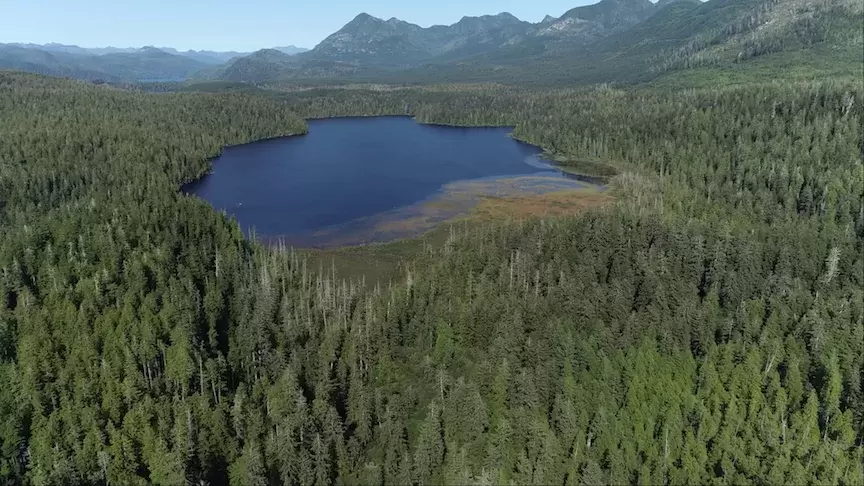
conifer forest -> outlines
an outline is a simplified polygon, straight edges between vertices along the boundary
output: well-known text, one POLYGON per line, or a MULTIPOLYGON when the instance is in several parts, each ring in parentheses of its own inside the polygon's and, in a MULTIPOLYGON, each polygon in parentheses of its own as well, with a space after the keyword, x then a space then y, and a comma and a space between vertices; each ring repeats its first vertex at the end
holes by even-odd
POLYGON ((159 92, 0 70, 0 468, 0 483, 33 485, 522 484, 863 484, 864 473, 864 85, 849 79, 796 80, 676 89, 603 86, 537 89, 499 84, 409 85, 394 89, 355 88, 166 90, 159 92), (514 126, 513 136, 558 155, 601 160, 617 169, 608 187, 614 203, 563 216, 513 219, 453 226, 445 242, 418 251, 397 279, 372 280, 309 262, 302 251, 246 238, 236 221, 179 188, 205 174, 224 146, 307 133, 307 118, 408 114, 423 123, 466 126, 514 126))

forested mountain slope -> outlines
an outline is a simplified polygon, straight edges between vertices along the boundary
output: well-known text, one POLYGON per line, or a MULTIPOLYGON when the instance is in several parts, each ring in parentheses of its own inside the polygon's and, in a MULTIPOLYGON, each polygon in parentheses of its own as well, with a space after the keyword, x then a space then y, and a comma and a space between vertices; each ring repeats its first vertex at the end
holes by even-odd
POLYGON ((851 0, 726 0, 665 2, 657 5, 637 0, 603 0, 597 4, 573 9, 558 19, 550 18, 538 24, 528 24, 505 14, 468 19, 449 27, 439 26, 426 29, 394 19, 386 21, 363 14, 311 51, 286 62, 274 61, 247 69, 244 60, 235 60, 235 64, 244 66, 242 79, 235 76, 231 66, 206 78, 256 83, 332 79, 360 82, 430 83, 475 81, 568 86, 607 83, 635 84, 654 80, 669 72, 707 68, 733 68, 750 63, 769 65, 766 69, 778 75, 785 70, 812 71, 804 78, 815 79, 826 64, 839 73, 858 76, 864 65, 862 3, 851 0))
POLYGON ((213 78, 224 81, 237 82, 258 82, 263 79, 280 79, 285 72, 291 72, 293 76, 309 79, 337 79, 341 77, 354 76, 367 70, 363 67, 336 61, 303 61, 293 55, 289 55, 275 49, 264 49, 226 64, 196 73, 194 79, 199 82, 213 78))
POLYGON ((299 54, 290 64, 275 60, 267 65, 258 64, 257 69, 249 69, 245 60, 235 60, 232 64, 244 66, 236 68, 229 64, 223 71, 201 73, 211 79, 238 81, 234 74, 238 69, 246 72, 242 81, 253 82, 331 77, 360 79, 389 78, 406 69, 415 69, 426 64, 454 68, 477 57, 506 58, 528 63, 535 61, 534 56, 547 52, 567 52, 587 46, 592 42, 627 30, 663 8, 645 0, 602 0, 595 4, 569 10, 559 18, 549 16, 542 22, 534 24, 520 20, 509 13, 462 18, 459 22, 448 26, 438 25, 426 28, 394 18, 386 20, 362 13, 338 31, 329 36, 311 51, 299 54), (339 63, 354 69, 316 71, 309 68, 324 63, 339 63))
POLYGON ((688 43, 658 56, 654 61, 654 69, 665 70, 709 66, 732 62, 740 63, 761 56, 784 51, 804 50, 819 45, 826 45, 838 49, 844 48, 861 50, 864 46, 864 4, 851 0, 828 0, 817 2, 806 2, 798 0, 773 1, 756 3, 744 14, 731 17, 725 23, 701 29, 696 36, 691 34, 688 43))
POLYGON ((148 95, 29 75, 0 73, 0 110, 5 138, 0 153, 0 406, 0 474, 5 482, 20 484, 231 484, 326 483, 401 484, 806 483, 861 484, 864 480, 864 306, 864 173, 861 161, 862 86, 854 83, 781 84, 665 94, 608 90, 535 92, 501 87, 306 91, 283 98, 202 94, 148 95), (562 154, 602 157, 625 170, 612 187, 619 204, 599 212, 456 231, 443 247, 428 249, 399 282, 362 283, 308 267, 296 253, 245 241, 239 227, 198 199, 178 194, 178 185, 205 172, 221 145, 305 131, 299 117, 404 113, 407 106, 422 122, 517 125, 515 135, 562 154))
POLYGON ((805 79, 819 79, 830 68, 831 74, 858 78, 864 66, 862 35, 864 25, 861 4, 843 0, 821 0, 804 4, 795 0, 713 0, 704 3, 676 2, 661 8, 653 15, 619 34, 601 38, 591 43, 525 54, 515 48, 463 61, 454 65, 429 65, 405 73, 405 79, 417 83, 429 78, 441 81, 494 81, 551 85, 571 85, 609 83, 638 84, 686 71, 688 77, 704 76, 708 87, 712 77, 722 83, 724 78, 722 70, 736 70, 744 83, 761 74, 761 81, 792 76, 805 79))

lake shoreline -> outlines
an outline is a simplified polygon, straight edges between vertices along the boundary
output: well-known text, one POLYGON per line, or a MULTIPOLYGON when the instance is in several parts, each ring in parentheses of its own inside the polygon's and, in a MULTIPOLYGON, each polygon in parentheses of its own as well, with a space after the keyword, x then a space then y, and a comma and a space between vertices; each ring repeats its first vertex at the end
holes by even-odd
MULTIPOLYGON (((273 141, 308 136, 310 131, 308 122, 314 121, 365 119, 388 118, 409 118, 419 125, 450 128, 469 128, 510 129, 509 137, 515 141, 540 150, 542 158, 553 162, 558 165, 561 170, 566 170, 567 166, 561 163, 561 159, 568 159, 568 156, 550 151, 544 147, 515 135, 516 125, 491 125, 459 124, 418 120, 417 115, 388 114, 390 115, 343 115, 307 118, 303 119, 307 124, 306 130, 302 132, 250 140, 242 143, 225 145, 214 155, 207 158, 208 164, 207 171, 180 184, 182 191, 182 187, 197 182, 202 178, 212 173, 212 162, 220 158, 226 149, 234 148, 261 142, 273 141)), ((593 174, 584 174, 590 176, 593 174)))
MULTIPOLYGON (((500 188, 494 188, 475 174, 468 177, 452 179, 417 201, 400 204, 365 215, 345 220, 341 223, 321 227, 311 232, 307 230, 275 233, 267 224, 262 226, 249 222, 248 212, 261 205, 241 198, 235 203, 229 203, 209 200, 201 191, 215 175, 214 163, 228 154, 236 158, 245 156, 241 153, 232 153, 232 149, 251 151, 256 144, 259 150, 270 151, 281 150, 277 147, 269 146, 267 142, 293 141, 307 137, 318 130, 314 125, 318 122, 338 121, 343 122, 375 120, 383 122, 390 120, 410 120, 410 126, 401 127, 404 129, 411 126, 465 130, 469 133, 471 129, 492 130, 498 133, 478 132, 474 136, 497 138, 500 133, 516 144, 514 148, 521 157, 529 155, 536 162, 527 164, 535 169, 519 169, 511 175, 490 176, 503 186, 530 177, 536 178, 545 173, 563 185, 553 186, 540 192, 544 193, 556 191, 574 191, 583 190, 588 186, 594 186, 602 192, 608 180, 593 177, 581 174, 571 175, 567 167, 558 162, 562 159, 538 146, 513 135, 517 127, 507 126, 473 125, 469 126, 419 121, 416 116, 406 115, 378 115, 374 116, 345 116, 310 118, 305 120, 306 128, 303 132, 260 139, 252 142, 224 146, 219 156, 209 158, 208 171, 192 181, 182 184, 179 190, 186 196, 199 197, 210 203, 214 210, 225 212, 226 216, 235 218, 243 231, 249 236, 254 232, 261 241, 270 246, 266 241, 283 243, 287 239, 292 240, 292 246, 299 248, 321 248, 330 249, 372 244, 387 244, 394 241, 415 238, 446 222, 465 217, 479 207, 482 199, 491 198, 504 198, 530 197, 533 193, 525 188, 523 193, 509 188, 504 195, 500 188), (417 209, 429 205, 446 205, 443 201, 452 202, 461 197, 467 201, 461 201, 458 208, 452 207, 449 212, 438 209, 437 213, 428 209, 417 209), (362 236, 360 230, 347 230, 346 235, 354 231, 355 236, 349 237, 337 234, 340 227, 350 228, 358 226, 365 221, 370 222, 370 228, 365 230, 369 234, 362 236), (388 227, 390 232, 387 237, 369 236, 380 227, 388 227), (342 243, 323 242, 317 236, 332 232, 334 239, 342 243), (401 211, 408 215, 403 218, 386 218, 401 211), (461 191, 452 189, 452 187, 473 188, 461 191), (485 191, 475 189, 486 184, 485 191), (421 216, 410 212, 426 214, 421 216), (305 239, 306 243, 300 243, 305 239)), ((471 168, 473 172, 488 164, 484 160, 489 157, 486 153, 489 147, 481 149, 478 153, 474 147, 474 155, 467 154, 460 164, 471 168)), ((440 157, 452 165, 453 152, 440 155, 436 155, 433 148, 431 158, 415 167, 422 169, 436 168, 440 157)), ((465 137, 453 135, 460 132, 442 133, 431 132, 421 134, 425 136, 442 136, 459 141, 465 137)), ((262 182, 262 188, 271 183, 270 179, 282 177, 295 178, 291 175, 274 173, 267 176, 262 182)), ((310 206, 310 202, 297 202, 285 207, 288 212, 290 207, 299 208, 310 206)), ((353 181, 351 185, 363 185, 361 178, 353 181)), ((349 164, 355 172, 358 165, 354 162, 349 164)), ((298 159, 300 166, 306 163, 302 156, 298 159)), ((248 168, 248 162, 244 159, 240 163, 248 168)), ((322 143, 321 138, 307 143, 322 143)), ((241 179, 246 176, 239 172, 236 177, 241 179)), ((363 201, 366 197, 360 195, 358 201, 363 201)), ((337 149, 336 156, 344 155, 337 149)), ((499 144, 490 140, 488 143, 499 144)), ((232 164, 239 163, 235 159, 232 164)), ((517 165, 522 167, 523 162, 517 165)), ((249 152, 249 156, 255 152, 249 152)))

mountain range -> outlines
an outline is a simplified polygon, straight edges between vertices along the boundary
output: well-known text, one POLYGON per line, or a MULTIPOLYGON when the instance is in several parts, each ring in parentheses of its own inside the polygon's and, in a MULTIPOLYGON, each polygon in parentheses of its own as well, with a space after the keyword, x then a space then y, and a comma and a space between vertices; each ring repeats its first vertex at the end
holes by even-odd
MULTIPOLYGON (((508 12, 477 17, 464 17, 456 23, 448 26, 438 25, 426 28, 394 18, 385 20, 362 13, 338 31, 328 37, 301 58, 398 67, 415 66, 423 62, 451 61, 482 54, 521 47, 538 48, 554 50, 564 44, 582 44, 623 30, 649 17, 662 6, 656 5, 647 0, 602 0, 597 4, 574 8, 557 18, 549 16, 537 24, 520 20, 508 12)), ((697 4, 699 0, 678 0, 697 4)))
POLYGON ((645 81, 675 70, 718 67, 733 68, 741 63, 769 61, 784 64, 794 57, 794 65, 840 66, 847 71, 861 71, 864 17, 864 3, 859 0, 700 0, 602 0, 595 4, 573 8, 559 17, 547 16, 538 24, 523 21, 508 13, 464 18, 452 25, 423 27, 394 18, 386 20, 362 13, 310 51, 290 57, 269 50, 240 58, 207 73, 206 79, 237 82, 268 83, 284 81, 315 83, 326 77, 349 82, 402 82, 406 83, 484 81, 560 84, 584 84, 645 81))
MULTIPOLYGON (((55 43, 39 44, 10 43, 0 45, 0 69, 12 69, 39 73, 48 75, 107 81, 181 81, 209 67, 221 65, 252 54, 248 52, 196 50, 181 51, 173 48, 148 46, 136 48, 101 47, 91 48, 55 43)), ((293 55, 309 50, 291 45, 273 48, 284 55, 293 55)))
POLYGON ((602 0, 595 4, 573 8, 557 18, 549 15, 537 23, 526 22, 508 13, 463 18, 454 24, 423 27, 394 18, 386 20, 362 13, 310 50, 289 46, 249 52, 178 51, 170 48, 92 49, 56 44, 38 45, 0 44, 0 67, 64 76, 111 81, 208 80, 255 83, 292 82, 319 82, 323 79, 363 82, 511 81, 564 84, 644 81, 674 70, 735 65, 757 59, 778 59, 807 51, 802 61, 845 66, 862 62, 864 3, 857 0, 666 0, 602 0))
POLYGON ((224 66, 199 73, 198 78, 240 82, 262 82, 291 79, 316 79, 348 76, 359 79, 409 75, 411 70, 431 66, 458 66, 485 56, 526 60, 537 55, 568 51, 622 31, 648 18, 671 3, 683 2, 693 6, 700 5, 699 0, 666 0, 655 5, 648 0, 602 0, 597 4, 573 8, 559 17, 548 15, 540 22, 534 23, 521 20, 507 12, 476 17, 465 17, 450 26, 437 25, 426 28, 395 18, 386 20, 362 13, 309 51, 292 57, 284 56, 272 50, 265 50, 232 61, 224 66))

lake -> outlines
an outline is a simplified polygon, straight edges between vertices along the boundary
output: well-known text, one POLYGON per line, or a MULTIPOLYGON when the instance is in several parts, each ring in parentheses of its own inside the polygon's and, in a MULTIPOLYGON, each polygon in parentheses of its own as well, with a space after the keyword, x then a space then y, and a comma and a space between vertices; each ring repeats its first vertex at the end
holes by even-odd
MULTIPOLYGON (((309 121, 309 133, 304 136, 282 138, 229 147, 213 163, 212 173, 184 187, 185 192, 199 196, 216 208, 234 216, 247 234, 253 227, 257 235, 301 246, 333 246, 337 240, 346 244, 367 243, 411 235, 405 234, 390 235, 372 231, 371 225, 380 225, 383 217, 402 218, 413 207, 442 195, 446 188, 463 181, 492 181, 530 175, 556 180, 547 190, 581 186, 539 158, 541 149, 510 138, 510 128, 459 128, 418 124, 410 117, 376 117, 372 118, 340 118, 309 121), (346 232, 357 235, 346 240, 346 232)), ((448 213, 432 219, 447 219, 448 213)))

